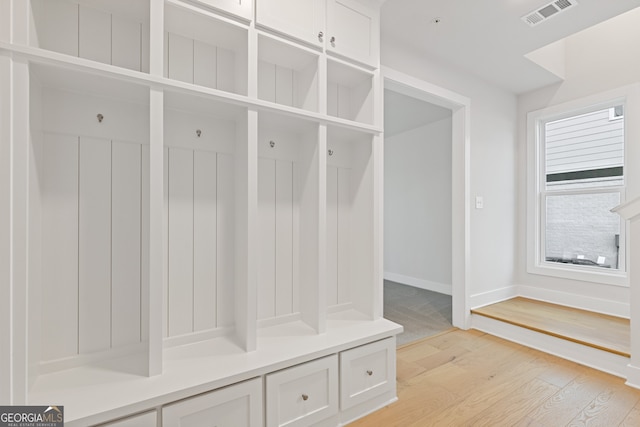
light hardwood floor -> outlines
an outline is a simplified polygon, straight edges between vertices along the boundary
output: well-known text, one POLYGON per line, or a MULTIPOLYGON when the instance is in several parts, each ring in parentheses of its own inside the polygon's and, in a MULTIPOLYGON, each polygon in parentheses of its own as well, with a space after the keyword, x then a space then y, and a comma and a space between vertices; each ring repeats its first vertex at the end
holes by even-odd
POLYGON ((453 329, 438 335, 400 347, 397 351, 397 377, 399 401, 351 424, 350 427, 431 426, 474 426, 507 427, 516 426, 549 427, 569 426, 640 427, 640 391, 625 385, 622 379, 474 330, 465 331, 453 329))

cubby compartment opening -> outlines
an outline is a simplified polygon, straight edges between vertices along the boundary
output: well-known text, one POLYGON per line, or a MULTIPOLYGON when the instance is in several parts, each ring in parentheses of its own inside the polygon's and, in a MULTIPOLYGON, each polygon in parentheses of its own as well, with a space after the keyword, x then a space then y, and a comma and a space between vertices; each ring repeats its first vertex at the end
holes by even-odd
POLYGON ((95 367, 104 378, 104 371, 141 375, 148 373, 149 310, 148 229, 149 207, 149 88, 58 68, 30 64, 29 113, 30 119, 28 250, 29 279, 28 284, 28 384, 38 390, 58 390, 78 378, 76 370, 85 368, 82 380, 88 383, 101 380, 86 372, 95 367))
POLYGON ((318 75, 319 56, 317 53, 261 33, 258 40, 258 98, 270 102, 314 112, 318 112, 318 96, 319 92, 318 75))
POLYGON ((301 321, 304 325, 301 330, 312 334, 318 323, 318 276, 319 258, 318 245, 319 189, 319 124, 268 113, 260 113, 258 133, 258 242, 257 317, 259 328, 301 321))
POLYGON ((223 104, 204 97, 166 91, 164 97, 164 190, 165 246, 166 250, 165 273, 166 280, 163 286, 163 332, 165 348, 218 338, 236 340, 235 332, 237 309, 235 288, 236 218, 236 146, 246 139, 247 109, 223 104))
POLYGON ((248 31, 247 27, 186 3, 174 0, 169 0, 165 3, 164 56, 164 76, 179 81, 241 95, 247 95, 248 51, 248 31))
POLYGON ((29 40, 31 46, 133 70, 148 73, 150 52, 149 9, 150 0, 30 0, 31 10, 29 40))
POLYGON ((327 271, 326 278, 327 306, 330 313, 353 310, 370 319, 374 314, 374 294, 381 284, 375 283, 375 239, 376 233, 374 221, 375 210, 374 199, 374 176, 373 135, 334 127, 327 127, 327 217, 327 271))
POLYGON ((374 79, 372 73, 364 70, 333 59, 327 59, 327 114, 331 116, 361 123, 368 124, 374 124, 374 79))

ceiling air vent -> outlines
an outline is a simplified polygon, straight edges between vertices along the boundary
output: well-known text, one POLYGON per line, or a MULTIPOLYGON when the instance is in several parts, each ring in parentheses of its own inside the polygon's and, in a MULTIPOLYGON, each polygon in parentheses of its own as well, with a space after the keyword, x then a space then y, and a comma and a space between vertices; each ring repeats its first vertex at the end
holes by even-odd
POLYGON ((535 26, 548 19, 573 6, 577 5, 577 0, 556 0, 533 11, 521 17, 521 19, 530 26, 535 26))

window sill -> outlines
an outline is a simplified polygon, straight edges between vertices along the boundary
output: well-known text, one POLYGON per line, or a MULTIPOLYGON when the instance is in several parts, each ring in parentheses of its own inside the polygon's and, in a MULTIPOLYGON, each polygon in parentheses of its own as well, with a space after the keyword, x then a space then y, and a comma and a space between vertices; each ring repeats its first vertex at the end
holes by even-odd
POLYGON ((629 282, 628 273, 599 267, 593 267, 575 264, 565 263, 544 262, 536 265, 528 266, 528 273, 580 281, 625 287, 629 287, 629 282))

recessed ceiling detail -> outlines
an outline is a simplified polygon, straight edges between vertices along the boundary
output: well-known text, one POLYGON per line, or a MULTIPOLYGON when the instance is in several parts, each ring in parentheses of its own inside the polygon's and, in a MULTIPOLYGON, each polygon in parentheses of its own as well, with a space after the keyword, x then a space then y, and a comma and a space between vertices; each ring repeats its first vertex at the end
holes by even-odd
POLYGON ((556 0, 533 11, 521 17, 521 19, 531 27, 535 26, 554 16, 556 16, 560 13, 578 4, 576 0, 556 0))

